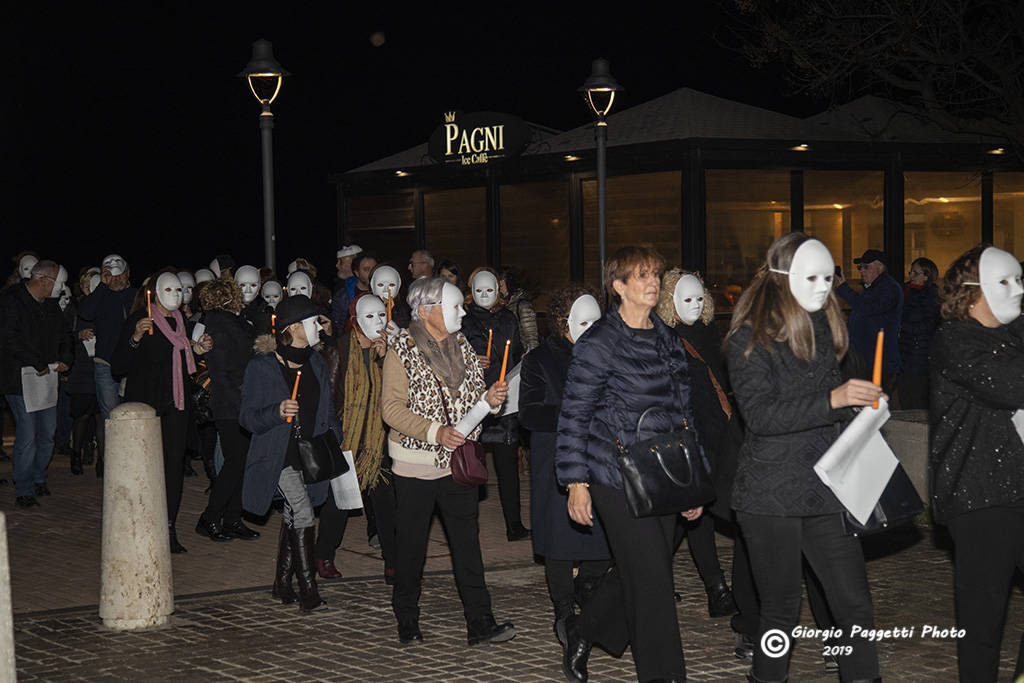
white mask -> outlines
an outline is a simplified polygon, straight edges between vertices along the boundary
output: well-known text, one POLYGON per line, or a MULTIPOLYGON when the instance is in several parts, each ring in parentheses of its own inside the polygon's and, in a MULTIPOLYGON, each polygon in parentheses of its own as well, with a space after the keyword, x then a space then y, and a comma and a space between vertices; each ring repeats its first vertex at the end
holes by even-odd
POLYGON ((357 300, 355 308, 356 321, 364 335, 372 340, 379 339, 387 324, 386 306, 375 296, 364 296, 357 300))
POLYGON ((472 284, 472 296, 474 303, 483 308, 490 309, 496 301, 498 296, 498 282, 496 277, 488 271, 480 271, 474 276, 472 284))
POLYGON ((101 281, 101 277, 99 274, 95 274, 90 278, 89 283, 89 293, 94 292, 101 281))
POLYGON ((290 275, 294 273, 298 270, 298 266, 297 261, 293 260, 288 266, 287 272, 290 275))
POLYGON ((202 268, 197 270, 195 274, 195 278, 196 284, 214 280, 217 277, 208 269, 202 268))
POLYGON ((674 289, 673 300, 676 313, 684 324, 693 325, 700 317, 704 308, 705 294, 704 287, 698 278, 691 274, 685 274, 677 282, 674 289))
POLYGON ((242 293, 242 299, 244 304, 248 304, 256 298, 260 290, 260 280, 259 271, 253 266, 246 265, 239 267, 235 275, 235 281, 240 286, 242 293))
POLYGON ((380 298, 380 300, 386 302, 390 294, 392 301, 396 301, 400 286, 401 280, 400 275, 397 270, 390 266, 384 265, 375 269, 370 281, 371 291, 380 298))
POLYGON ((105 257, 102 262, 102 266, 109 269, 110 275, 117 276, 123 273, 127 267, 125 260, 120 256, 116 254, 112 254, 105 257))
POLYGON ((265 282, 261 290, 261 294, 264 300, 273 308, 280 302, 283 296, 283 289, 278 282, 272 280, 265 282))
POLYGON ((995 247, 988 247, 983 251, 979 261, 979 277, 981 290, 993 314, 1000 323, 1008 324, 1021 315, 1021 302, 1024 291, 1021 280, 1022 272, 1020 264, 1012 254, 995 247))
POLYGON ((574 344, 601 316, 600 306, 595 298, 589 294, 584 294, 576 299, 571 307, 567 321, 570 338, 574 344))
POLYGON ((451 334, 456 332, 461 329, 461 323, 462 319, 466 314, 463 304, 463 296, 460 290, 455 286, 446 282, 443 286, 441 300, 443 319, 446 330, 451 334))
POLYGON ((58 272, 56 276, 50 296, 53 297, 59 297, 68 279, 68 274, 66 268, 62 265, 58 267, 58 272))
POLYGON ((296 271, 289 276, 287 283, 287 288, 288 296, 303 295, 312 298, 312 283, 308 275, 301 271, 296 271))
POLYGON ((801 244, 794 253, 788 273, 771 268, 772 272, 788 274, 789 289, 802 308, 811 313, 821 310, 824 306, 831 291, 834 274, 834 262, 830 253, 823 243, 815 239, 810 239, 801 244))
POLYGON ((217 278, 219 278, 221 274, 221 270, 219 260, 215 258, 209 265, 209 269, 214 273, 217 278))
POLYGON ((178 273, 179 280, 181 281, 183 289, 183 304, 189 304, 192 302, 193 292, 196 282, 192 274, 186 271, 183 271, 178 273))
POLYGON ((319 333, 323 328, 317 316, 312 316, 301 320, 306 336, 308 345, 313 346, 320 342, 319 333))
POLYGON ((163 273, 157 277, 156 286, 156 297, 160 304, 168 311, 176 311, 180 306, 183 299, 183 290, 181 282, 177 275, 172 273, 163 273))
POLYGON ((71 293, 70 289, 66 286, 64 286, 61 291, 58 301, 61 311, 65 311, 71 300, 71 293))
POLYGON ((37 257, 28 254, 19 259, 18 270, 19 274, 22 279, 29 279, 31 275, 31 271, 38 261, 37 257))

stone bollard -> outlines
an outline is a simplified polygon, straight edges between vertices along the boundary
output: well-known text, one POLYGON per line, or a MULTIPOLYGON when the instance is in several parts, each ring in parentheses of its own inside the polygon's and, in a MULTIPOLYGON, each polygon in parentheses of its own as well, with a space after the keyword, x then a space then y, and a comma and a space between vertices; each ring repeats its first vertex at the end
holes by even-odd
POLYGON ((106 423, 105 469, 103 487, 103 501, 100 616, 106 626, 116 630, 128 630, 164 625, 173 611, 173 591, 160 420, 151 406, 141 403, 125 403, 115 408, 106 423))
POLYGON ((10 577, 6 525, 6 519, 4 513, 0 512, 0 682, 16 681, 16 669, 10 577))

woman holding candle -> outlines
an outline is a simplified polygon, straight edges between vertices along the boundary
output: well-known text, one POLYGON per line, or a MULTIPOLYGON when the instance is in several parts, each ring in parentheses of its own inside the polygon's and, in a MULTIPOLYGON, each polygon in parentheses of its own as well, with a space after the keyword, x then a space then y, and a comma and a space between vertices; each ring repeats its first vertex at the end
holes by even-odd
MULTIPOLYGON (((562 669, 571 680, 585 680, 591 642, 597 642, 610 652, 622 652, 630 642, 639 681, 685 680, 685 665, 675 605, 672 566, 674 533, 679 513, 636 518, 629 510, 616 455, 619 443, 628 447, 637 441, 637 426, 643 416, 644 438, 679 431, 693 424, 687 361, 682 341, 653 311, 658 301, 664 259, 650 247, 625 247, 614 253, 605 265, 604 279, 614 306, 575 343, 562 398, 555 457, 557 483, 568 488, 568 512, 574 523, 591 528, 598 513, 616 565, 577 616, 569 616, 566 623, 567 646, 562 669)), ((703 513, 700 507, 680 512, 686 519, 695 520, 703 513)))
POLYGON ((387 441, 397 499, 395 581, 392 603, 398 624, 398 638, 403 645, 423 640, 419 625, 419 600, 432 511, 438 506, 447 531, 454 573, 466 620, 468 643, 501 642, 515 637, 512 623, 497 624, 491 610, 491 599, 485 583, 478 524, 478 487, 454 481, 450 464, 453 450, 479 434, 479 426, 462 435, 453 427, 481 401, 495 412, 506 399, 507 385, 494 383, 487 389, 477 355, 460 332, 463 312, 461 291, 439 278, 420 278, 408 297, 413 320, 407 330, 400 330, 389 347, 383 366, 381 404, 384 421, 392 428, 387 441))
POLYGON ((729 374, 746 431, 732 493, 732 504, 749 550, 750 561, 761 602, 760 623, 751 676, 751 681, 786 681, 789 657, 766 652, 764 634, 775 629, 790 633, 799 616, 803 557, 824 586, 829 606, 843 637, 835 644, 852 648, 838 657, 841 677, 845 680, 877 680, 879 673, 876 646, 867 640, 851 638, 851 626, 873 627, 873 609, 860 540, 845 533, 841 519, 842 505, 812 469, 853 415, 852 407, 870 406, 883 395, 879 386, 860 379, 843 380, 839 364, 848 351, 847 329, 832 289, 835 263, 824 244, 796 231, 776 240, 768 250, 767 258, 736 305, 726 344, 729 374))
MULTIPOLYGON (((488 386, 499 380, 503 358, 508 371, 518 363, 523 353, 519 331, 519 322, 514 313, 505 306, 505 301, 500 294, 500 285, 496 274, 491 268, 475 269, 470 278, 470 294, 466 299, 466 314, 461 330, 479 357, 488 386)), ((492 446, 494 463, 508 541, 517 541, 529 538, 531 532, 522 524, 521 513, 518 449, 520 439, 518 417, 514 414, 499 418, 491 417, 485 423, 481 442, 492 446)))
POLYGON ((929 469, 933 517, 947 526, 954 543, 956 625, 966 633, 957 643, 960 681, 996 681, 1007 602, 1016 568, 1024 569, 1024 445, 1018 420, 1024 404, 1024 320, 1021 316, 1021 268, 1014 255, 985 244, 967 251, 951 265, 940 286, 942 321, 932 341, 929 469))
POLYGON ((192 341, 180 310, 183 294, 181 281, 170 268, 147 279, 147 292, 152 290, 149 307, 143 302, 126 319, 111 361, 113 376, 126 378, 124 400, 143 402, 153 407, 161 421, 168 521, 172 554, 186 552, 176 537, 176 517, 180 506, 185 468, 185 450, 191 405, 188 377, 196 371, 195 357, 212 349, 212 339, 205 333, 197 343, 192 341))
POLYGON ((315 522, 313 508, 323 503, 329 492, 329 481, 306 486, 296 443, 298 437, 311 438, 333 429, 341 442, 342 429, 334 409, 329 372, 325 360, 311 349, 310 340, 317 340, 318 309, 305 295, 293 295, 282 301, 276 309, 278 331, 274 350, 253 357, 246 368, 242 389, 239 424, 252 433, 245 469, 242 504, 245 509, 258 515, 265 515, 276 492, 285 500, 278 546, 277 565, 272 594, 286 604, 297 601, 291 582, 293 574, 298 579, 300 612, 308 612, 325 604, 318 592, 313 550, 315 522))

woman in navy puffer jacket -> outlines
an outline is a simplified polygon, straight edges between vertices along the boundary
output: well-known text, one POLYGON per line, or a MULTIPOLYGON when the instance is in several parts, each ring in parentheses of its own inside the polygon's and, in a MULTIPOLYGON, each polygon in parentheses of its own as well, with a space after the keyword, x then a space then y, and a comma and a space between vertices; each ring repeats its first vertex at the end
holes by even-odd
MULTIPOLYGON (((620 652, 630 643, 639 680, 685 680, 685 667, 673 594, 672 562, 674 533, 677 514, 636 518, 629 511, 616 458, 617 440, 627 447, 637 440, 636 427, 641 414, 650 407, 662 408, 645 418, 643 438, 678 430, 693 424, 686 356, 681 339, 652 312, 658 300, 663 259, 652 248, 626 247, 616 252, 606 264, 605 280, 615 303, 610 311, 577 340, 568 372, 559 422, 555 461, 558 484, 569 487, 569 513, 574 522, 588 527, 593 524, 593 506, 599 514, 617 566, 583 607, 582 615, 567 619, 567 650, 562 665, 569 680, 586 680, 586 659, 592 642, 598 642, 610 652, 620 652)), ((702 510, 698 508, 682 513, 689 519, 697 519, 702 510)))

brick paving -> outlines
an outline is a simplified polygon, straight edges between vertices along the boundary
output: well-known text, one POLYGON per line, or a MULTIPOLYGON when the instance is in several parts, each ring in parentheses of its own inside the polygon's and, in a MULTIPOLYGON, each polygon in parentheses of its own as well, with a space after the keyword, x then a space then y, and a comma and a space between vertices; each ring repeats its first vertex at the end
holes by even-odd
MULTIPOLYGON (((92 476, 70 477, 65 458, 56 458, 50 472, 53 497, 41 499, 44 507, 15 511, 11 486, 0 487, 0 508, 8 514, 18 673, 20 681, 113 680, 557 681, 563 680, 541 565, 534 563, 528 543, 506 543, 495 486, 481 504, 482 544, 497 618, 516 622, 518 636, 509 643, 468 647, 440 523, 433 526, 422 604, 423 645, 402 647, 397 644, 388 588, 382 580, 379 554, 368 547, 362 517, 352 519, 337 561, 346 578, 320 584, 329 609, 306 615, 269 597, 278 518, 272 515, 261 540, 212 545, 191 531, 204 502, 204 478, 188 478, 178 533, 190 553, 173 557, 176 609, 169 627, 130 634, 106 630, 98 618, 100 483, 92 476)), ((920 638, 922 625, 952 626, 952 571, 947 547, 929 528, 901 530, 864 541, 879 628, 916 626, 915 638, 883 640, 878 649, 886 680, 913 681, 955 681, 955 644, 949 639, 920 638)), ((689 678, 694 681, 741 681, 749 665, 734 659, 728 619, 709 619, 703 589, 687 552, 682 548, 675 561, 676 582, 683 599, 678 607, 689 678)), ((833 681, 823 671, 820 641, 798 641, 792 658, 791 681, 833 681)), ((1024 593, 1015 589, 1009 610, 1000 680, 1010 680, 1024 619, 1024 593)), ((635 681, 631 657, 616 659, 595 648, 590 667, 592 681, 635 681)), ((729 567, 731 540, 718 536, 723 567, 729 567)), ((805 604, 801 624, 814 626, 805 604)), ((9 465, 0 465, 0 477, 9 477, 9 465)), ((524 503, 529 497, 524 477, 524 503)))

